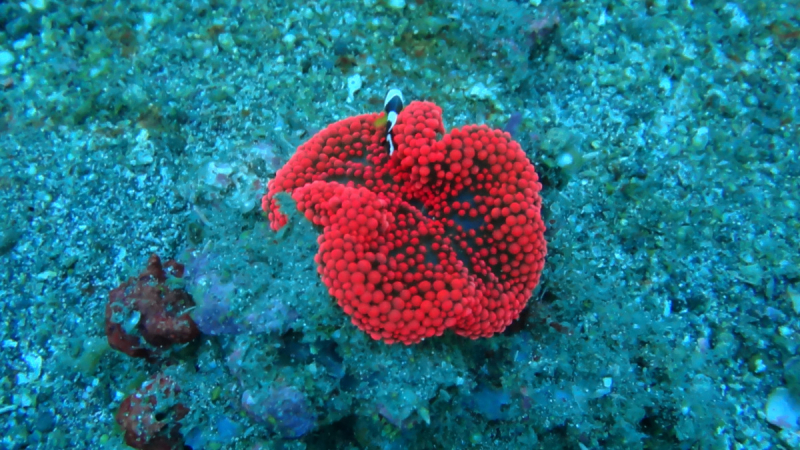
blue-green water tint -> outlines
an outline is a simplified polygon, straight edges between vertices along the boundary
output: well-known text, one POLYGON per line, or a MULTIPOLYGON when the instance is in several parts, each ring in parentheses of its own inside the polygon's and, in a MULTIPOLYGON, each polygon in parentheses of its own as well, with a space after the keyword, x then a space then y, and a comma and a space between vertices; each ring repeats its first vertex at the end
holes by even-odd
POLYGON ((798 13, 795 3, 746 1, 442 1, 390 0, 295 2, 60 2, 33 0, 0 5, 0 264, 0 448, 126 448, 115 415, 123 400, 160 372, 180 386, 168 410, 150 412, 174 433, 174 442, 196 449, 309 448, 453 449, 486 448, 793 448, 798 446, 798 338, 800 306, 798 224, 798 13), (401 87, 406 98, 432 100, 442 107, 448 124, 485 123, 500 129, 511 124, 542 180, 548 256, 542 282, 521 319, 498 337, 474 341, 447 335, 410 347, 377 343, 355 328, 320 283, 314 260, 317 232, 297 213, 279 234, 269 230, 258 204, 276 162, 329 123, 354 114, 379 111, 388 86, 401 87), (153 251, 167 259, 194 251, 214 257, 201 266, 207 285, 187 277, 183 288, 209 299, 195 308, 207 333, 190 345, 169 349, 154 363, 131 359, 105 345, 104 311, 109 291, 141 271, 153 251), (348 104, 347 79, 357 73, 363 84, 348 104), (260 394, 249 411, 243 405, 244 392, 260 394), (176 420, 176 402, 188 408, 184 419, 176 420))

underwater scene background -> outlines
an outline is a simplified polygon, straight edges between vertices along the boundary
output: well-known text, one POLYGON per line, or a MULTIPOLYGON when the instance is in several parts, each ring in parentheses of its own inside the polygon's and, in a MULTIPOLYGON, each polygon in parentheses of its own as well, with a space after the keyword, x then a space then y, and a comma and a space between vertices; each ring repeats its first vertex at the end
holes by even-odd
POLYGON ((796 2, 692 0, 377 0, 296 2, 248 0, 92 1, 21 0, 0 6, 0 449, 46 449, 755 449, 800 447, 800 300, 798 124, 800 57, 800 8, 796 2), (386 91, 401 90, 405 109, 390 112, 386 91))

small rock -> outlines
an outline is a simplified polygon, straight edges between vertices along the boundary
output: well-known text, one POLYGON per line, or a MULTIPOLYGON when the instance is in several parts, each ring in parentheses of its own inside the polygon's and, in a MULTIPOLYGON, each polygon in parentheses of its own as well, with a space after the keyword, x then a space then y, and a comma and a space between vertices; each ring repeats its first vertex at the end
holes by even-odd
POLYGON ((228 52, 233 52, 236 48, 236 44, 231 34, 229 33, 223 33, 218 36, 218 43, 222 49, 228 52))
POLYGON ((256 421, 268 424, 272 431, 286 439, 295 439, 301 437, 314 429, 316 420, 315 414, 310 404, 304 394, 293 387, 273 387, 268 389, 246 390, 242 396, 242 408, 256 421))
POLYGON ((5 51, 0 51, 0 73, 5 74, 9 73, 15 60, 15 56, 12 52, 3 50, 5 51))
POLYGON ((466 96, 478 100, 485 100, 494 98, 494 92, 483 84, 479 82, 474 85, 467 91, 466 96))
POLYGON ((795 356, 784 363, 784 379, 789 390, 793 395, 800 396, 800 356, 795 356))
POLYGON ((800 417, 800 403, 793 397, 788 389, 782 387, 774 390, 768 398, 765 410, 767 421, 772 424, 787 430, 793 431, 798 430, 798 420, 800 417))
POLYGON ((792 305, 793 310, 800 315, 800 291, 795 290, 793 287, 789 287, 787 291, 787 295, 792 305))
POLYGON ((0 256, 1 256, 9 252, 14 248, 21 237, 22 233, 18 230, 11 227, 9 227, 4 229, 0 229, 0 256))
POLYGON ((293 48, 296 42, 297 38, 294 34, 288 33, 283 37, 282 41, 289 49, 293 48))
POLYGON ((740 277, 744 282, 754 286, 760 286, 764 275, 763 269, 760 265, 756 264, 752 264, 748 265, 743 265, 739 267, 739 271, 740 277))
POLYGON ((55 428, 55 415, 50 411, 43 411, 37 415, 35 425, 36 430, 43 433, 47 433, 51 431, 55 428))
POLYGON ((47 0, 29 0, 29 5, 34 9, 41 11, 45 10, 47 8, 48 2, 47 0))
POLYGON ((696 130, 696 132, 692 140, 692 147, 697 150, 704 150, 709 142, 709 131, 708 127, 701 127, 696 130))

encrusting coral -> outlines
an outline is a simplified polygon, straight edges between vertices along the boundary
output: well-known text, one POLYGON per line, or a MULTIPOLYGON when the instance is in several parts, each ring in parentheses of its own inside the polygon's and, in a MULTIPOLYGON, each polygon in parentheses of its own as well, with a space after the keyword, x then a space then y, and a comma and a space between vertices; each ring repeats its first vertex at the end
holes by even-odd
POLYGON ((182 436, 180 432, 180 421, 190 410, 176 399, 181 390, 172 378, 161 373, 157 373, 147 381, 136 391, 124 399, 117 412, 115 418, 117 422, 124 431, 126 444, 136 449, 149 450, 167 450, 184 448, 182 436))
MULTIPOLYGON (((149 257, 147 268, 136 278, 132 278, 110 292, 105 312, 106 332, 110 346, 133 357, 152 359, 161 351, 175 344, 182 344, 190 342, 200 335, 200 331, 189 315, 189 309, 195 305, 191 296, 183 289, 170 289, 166 283, 167 275, 159 257, 154 254, 149 257)), ((183 265, 171 260, 164 264, 171 275, 180 279, 183 275, 183 265)))

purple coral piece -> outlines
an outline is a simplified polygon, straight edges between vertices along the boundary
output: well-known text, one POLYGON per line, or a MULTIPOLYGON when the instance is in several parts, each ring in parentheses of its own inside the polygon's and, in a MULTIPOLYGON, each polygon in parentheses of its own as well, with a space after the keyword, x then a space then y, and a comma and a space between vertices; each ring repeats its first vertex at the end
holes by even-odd
POLYGON ((220 256, 205 250, 187 250, 185 254, 188 261, 185 270, 185 277, 189 290, 196 300, 197 306, 192 313, 192 317, 202 333, 209 335, 239 334, 248 331, 258 333, 285 332, 298 315, 295 311, 284 304, 280 298, 264 295, 246 311, 235 308, 231 301, 235 296, 237 285, 250 285, 235 273, 229 282, 223 282, 219 269, 220 256))
POLYGON ((289 326, 298 316, 297 312, 287 306, 279 299, 271 297, 265 297, 262 301, 258 302, 252 309, 245 319, 249 329, 256 333, 262 333, 277 332, 282 333, 286 331, 289 326))
POLYGON ((522 112, 515 112, 511 114, 511 115, 508 121, 502 130, 509 133, 513 137, 515 136, 522 121, 522 112))
POLYGON ((216 335, 237 334, 242 332, 245 327, 238 323, 235 316, 233 316, 230 310, 230 306, 228 302, 210 302, 202 304, 199 308, 194 311, 193 318, 201 332, 208 335, 216 335))
POLYGON ((416 418, 410 418, 408 412, 404 418, 400 418, 400 414, 392 412, 386 405, 382 404, 378 404, 377 409, 378 413, 383 417, 390 423, 400 429, 409 428, 416 422, 416 418))
POLYGON ((231 310, 230 299, 235 291, 234 283, 222 283, 218 275, 214 271, 205 275, 197 277, 193 280, 196 285, 193 290, 198 307, 193 311, 192 316, 198 327, 205 334, 212 335, 235 334, 241 333, 244 329, 237 319, 236 315, 231 310))
POLYGON ((507 412, 503 411, 502 407, 509 404, 511 400, 509 393, 503 390, 486 386, 479 386, 467 399, 467 406, 475 411, 480 413, 491 421, 506 419, 508 416, 507 412))
POLYGON ((242 405, 246 412, 256 421, 267 424, 274 432, 286 439, 295 439, 303 436, 315 427, 316 418, 304 394, 293 387, 279 387, 252 392, 248 390, 243 393, 242 400, 242 405))

